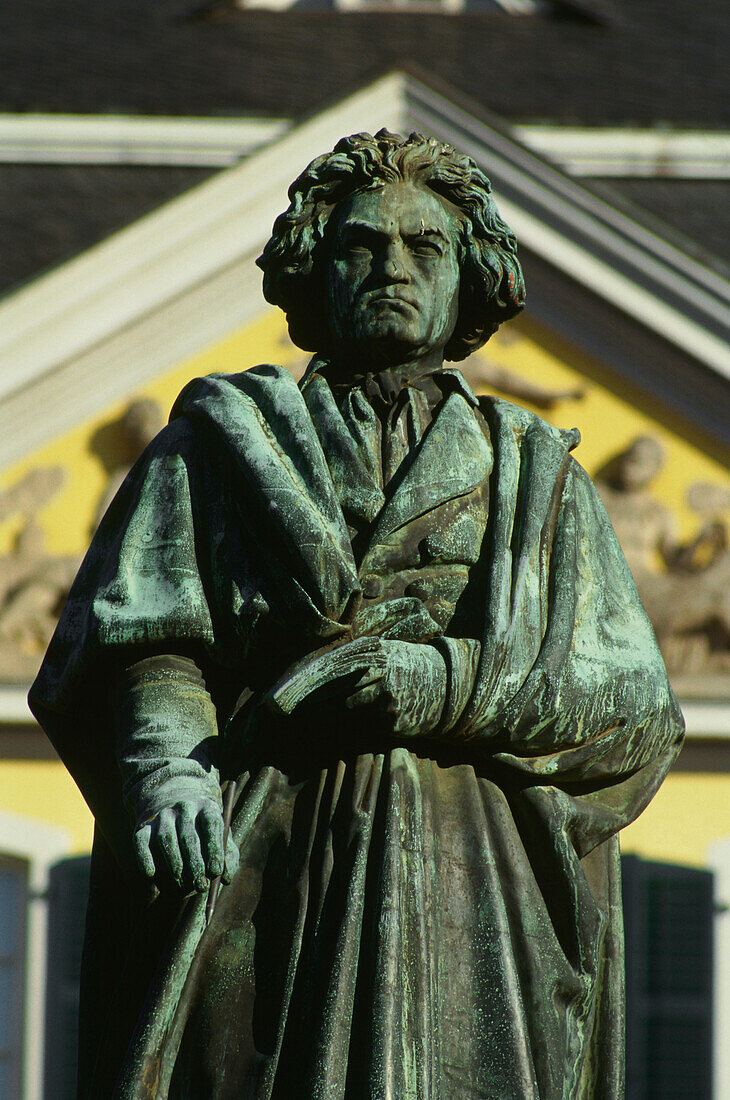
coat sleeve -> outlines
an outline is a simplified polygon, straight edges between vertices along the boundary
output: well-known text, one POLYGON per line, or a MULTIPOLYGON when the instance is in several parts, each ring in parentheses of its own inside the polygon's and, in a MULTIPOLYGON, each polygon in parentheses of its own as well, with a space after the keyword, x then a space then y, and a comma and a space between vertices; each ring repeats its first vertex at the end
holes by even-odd
POLYGON ((586 852, 635 818, 650 801, 680 749, 684 726, 654 635, 605 509, 587 474, 560 445, 557 433, 535 420, 517 432, 514 418, 500 417, 498 408, 492 422, 503 466, 495 474, 489 552, 490 571, 484 633, 472 693, 450 736, 467 742, 490 766, 504 770, 508 784, 550 792, 574 821, 577 848, 586 852))
POLYGON ((201 540, 198 529, 200 522, 215 523, 215 516, 201 516, 199 506, 201 472, 209 468, 204 455, 204 439, 194 439, 188 424, 177 420, 157 437, 128 476, 99 527, 75 581, 28 701, 32 710, 75 779, 113 849, 125 847, 129 828, 122 802, 121 779, 114 752, 115 726, 113 686, 120 670, 149 655, 168 652, 192 656, 200 667, 218 642, 220 614, 210 574, 209 539, 201 540))

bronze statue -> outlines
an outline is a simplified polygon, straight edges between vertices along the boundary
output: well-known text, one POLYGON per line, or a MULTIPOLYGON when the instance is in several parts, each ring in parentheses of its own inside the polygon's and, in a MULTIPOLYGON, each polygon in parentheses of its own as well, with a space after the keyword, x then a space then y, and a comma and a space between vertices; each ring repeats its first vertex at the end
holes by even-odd
POLYGON ((30 700, 85 794, 97 820, 82 997, 82 1096, 98 1098, 501 1098, 618 1098, 622 1093, 622 941, 617 833, 649 802, 678 750, 683 726, 652 633, 602 505, 588 477, 569 454, 579 439, 496 397, 477 400, 449 360, 463 359, 523 306, 524 290, 513 237, 495 209, 487 179, 469 158, 430 138, 381 133, 347 137, 298 177, 261 259, 266 297, 285 309, 293 341, 315 355, 300 385, 275 365, 195 380, 179 395, 168 426, 150 445, 107 512, 79 575, 30 700))

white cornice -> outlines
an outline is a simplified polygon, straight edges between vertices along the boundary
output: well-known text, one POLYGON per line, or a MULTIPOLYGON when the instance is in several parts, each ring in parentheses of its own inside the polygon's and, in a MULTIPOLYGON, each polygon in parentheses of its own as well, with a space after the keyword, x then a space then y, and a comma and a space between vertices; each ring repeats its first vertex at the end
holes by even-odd
MULTIPOLYGON (((667 304, 604 261, 567 239, 540 220, 525 212, 517 205, 497 195, 500 211, 518 239, 545 257, 556 256, 567 269, 589 289, 601 288, 601 295, 616 303, 627 313, 644 324, 649 319, 653 329, 690 355, 702 359, 730 382, 730 347, 725 339, 708 332, 706 328, 688 318, 684 312, 667 304)), ((730 322, 730 309, 726 317, 730 322)))
POLYGON ((726 379, 730 379, 730 283, 546 163, 513 138, 510 133, 480 121, 416 80, 405 85, 410 115, 416 126, 455 144, 462 151, 470 154, 492 179, 497 202, 520 243, 550 263, 566 271, 588 289, 699 360, 726 379))
POLYGON ((186 166, 193 167, 227 167, 281 135, 290 125, 289 120, 270 118, 185 118, 96 115, 16 114, 0 113, 0 162, 13 163, 186 166))
POLYGON ((570 127, 542 124, 514 126, 512 131, 518 139, 540 154, 548 157, 574 176, 639 177, 671 179, 730 179, 730 133, 718 131, 697 131, 666 128, 620 128, 570 127))
POLYGON ((318 150, 331 147, 343 134, 384 125, 396 130, 404 125, 404 77, 394 74, 292 130, 239 165, 224 171, 0 302, 0 469, 135 389, 142 380, 195 354, 265 308, 254 260, 268 238, 275 216, 287 205, 287 186, 318 150))
MULTIPOLYGON (((0 163, 19 163, 228 167, 281 135, 291 126, 291 120, 278 118, 147 117, 120 115, 75 115, 28 113, 0 113, 0 163)), ((512 125, 511 133, 532 150, 548 158, 575 177, 597 176, 681 179, 730 179, 730 133, 723 131, 702 131, 657 127, 574 127, 550 124, 512 125)))

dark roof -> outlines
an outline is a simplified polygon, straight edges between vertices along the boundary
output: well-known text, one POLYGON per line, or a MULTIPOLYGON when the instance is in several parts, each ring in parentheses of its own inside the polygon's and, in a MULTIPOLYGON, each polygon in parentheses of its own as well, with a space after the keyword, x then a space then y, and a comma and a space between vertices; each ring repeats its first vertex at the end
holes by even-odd
POLYGON ((389 68, 415 64, 508 119, 542 119, 589 124, 651 123, 661 120, 683 125, 716 127, 730 123, 730 98, 727 87, 730 6, 713 0, 668 3, 664 0, 609 0, 582 8, 609 12, 609 19, 590 20, 575 14, 581 3, 562 4, 562 17, 480 14, 444 15, 241 10, 192 17, 196 0, 63 0, 26 0, 0 6, 0 109, 12 111, 123 112, 150 114, 229 115, 252 114, 300 117, 389 68))
POLYGON ((598 192, 610 202, 634 216, 646 226, 700 261, 730 277, 730 180, 707 180, 643 178, 639 179, 612 178, 588 183, 589 188, 598 192))
MULTIPOLYGON (((393 67, 417 68, 430 81, 507 121, 542 120, 602 125, 670 123, 713 128, 730 124, 725 43, 730 40, 730 6, 708 0, 680 3, 645 0, 555 0, 553 8, 561 17, 463 14, 458 16, 237 10, 229 3, 213 2, 202 13, 193 0, 63 0, 24 0, 24 4, 0 4, 0 110, 211 116, 261 115, 303 117, 393 67)), ((209 169, 117 166, 0 165, 0 293, 67 259, 211 174, 209 169)), ((680 245, 713 263, 711 254, 730 263, 728 185, 726 181, 609 180, 608 189, 640 207, 642 220, 657 218, 684 235, 680 245)))
POLYGON ((211 169, 171 167, 165 168, 129 166, 0 164, 0 294, 66 260, 211 175, 211 169))

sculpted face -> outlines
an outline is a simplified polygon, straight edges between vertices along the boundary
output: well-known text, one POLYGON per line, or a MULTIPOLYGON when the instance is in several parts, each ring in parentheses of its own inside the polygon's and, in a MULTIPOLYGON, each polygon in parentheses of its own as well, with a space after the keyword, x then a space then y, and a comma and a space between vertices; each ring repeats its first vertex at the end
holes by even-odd
POLYGON ((636 491, 646 488, 660 472, 664 459, 663 451, 659 441, 650 436, 642 436, 637 438, 620 458, 616 479, 619 487, 626 491, 636 491))
POLYGON ((343 204, 335 224, 328 272, 329 320, 334 347, 366 362, 378 361, 393 365, 415 360, 443 361, 443 350, 454 331, 458 309, 459 269, 457 252, 458 220, 456 213, 427 187, 411 182, 397 182, 374 191, 357 194, 343 204))

